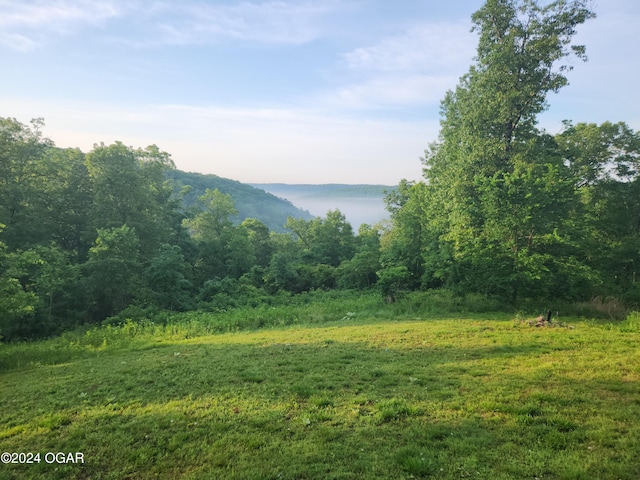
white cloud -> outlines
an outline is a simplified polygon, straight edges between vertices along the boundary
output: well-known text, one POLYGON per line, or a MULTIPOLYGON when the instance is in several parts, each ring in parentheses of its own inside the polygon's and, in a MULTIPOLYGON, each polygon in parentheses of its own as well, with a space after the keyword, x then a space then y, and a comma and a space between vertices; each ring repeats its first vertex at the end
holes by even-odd
POLYGON ((350 68, 365 71, 394 72, 415 72, 439 74, 445 74, 459 71, 461 67, 467 67, 474 53, 476 40, 475 34, 470 33, 470 24, 465 21, 455 23, 424 24, 408 29, 405 33, 383 39, 375 45, 359 48, 345 54, 344 57, 350 68))
POLYGON ((173 33, 170 39, 179 43, 197 43, 220 37, 224 38, 271 43, 306 43, 319 35, 318 20, 331 10, 330 6, 322 3, 273 1, 262 3, 252 3, 246 2, 230 5, 192 4, 179 8, 187 18, 183 22, 164 24, 164 30, 173 33))
POLYGON ((374 45, 357 48, 343 55, 343 59, 351 75, 356 78, 327 96, 330 103, 347 108, 372 109, 395 107, 404 108, 409 106, 420 107, 437 104, 443 97, 446 91, 454 87, 460 77, 467 69, 474 55, 476 42, 475 34, 470 33, 470 25, 467 21, 454 23, 425 23, 406 29, 400 34, 384 38, 374 45))
POLYGON ((28 51, 40 46, 49 35, 63 35, 68 34, 80 26, 98 24, 105 20, 118 15, 118 10, 111 1, 97 0, 61 0, 39 1, 29 0, 18 2, 5 1, 0 1, 0 29, 3 33, 0 37, 0 43, 19 51, 28 51))
POLYGON ((0 45, 3 45, 17 51, 24 52, 31 50, 37 47, 38 43, 34 40, 24 35, 16 33, 6 32, 0 32, 0 45))
POLYGON ((391 107, 418 107, 436 104, 443 98, 447 90, 454 87, 459 77, 453 76, 434 76, 414 74, 405 76, 375 76, 369 80, 340 88, 333 96, 333 103, 345 107, 363 109, 371 109, 391 107))
POLYGON ((302 44, 319 37, 324 31, 323 18, 338 8, 336 2, 285 1, 245 2, 226 4, 190 1, 149 1, 133 0, 126 2, 116 2, 112 0, 28 0, 20 2, 0 1, 0 29, 3 33, 0 43, 20 51, 32 49, 44 43, 52 35, 63 35, 71 33, 86 25, 95 25, 118 16, 122 22, 132 22, 136 28, 125 25, 125 33, 112 33, 118 41, 137 46, 187 45, 200 44, 221 40, 246 41, 279 44, 302 44))
POLYGON ((242 41, 269 44, 303 44, 311 41, 326 33, 325 16, 343 7, 336 1, 313 2, 309 1, 294 1, 238 2, 227 4, 186 0, 185 1, 133 2, 128 3, 131 17, 135 17, 137 28, 125 37, 118 37, 118 41, 139 47, 157 47, 167 45, 199 45, 223 41, 242 41))

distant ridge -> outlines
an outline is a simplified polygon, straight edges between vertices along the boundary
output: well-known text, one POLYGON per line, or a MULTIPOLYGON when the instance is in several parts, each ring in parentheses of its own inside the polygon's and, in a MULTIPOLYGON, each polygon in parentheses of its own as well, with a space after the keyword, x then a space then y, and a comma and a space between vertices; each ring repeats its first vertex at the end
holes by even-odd
POLYGON ((387 192, 393 191, 398 187, 385 185, 369 184, 297 184, 270 183, 266 184, 250 184, 251 186, 262 189, 275 195, 285 198, 318 198, 337 197, 360 198, 369 198, 374 197, 383 198, 387 192))
POLYGON ((390 218, 384 200, 386 193, 397 190, 396 186, 361 184, 293 184, 271 183, 269 184, 251 184, 281 198, 288 200, 299 207, 307 210, 314 215, 324 217, 328 211, 337 209, 341 211, 352 226, 356 231, 362 224, 375 225, 390 218))
POLYGON ((198 206, 198 197, 204 194, 207 189, 216 189, 232 197, 238 215, 233 219, 235 223, 240 223, 246 218, 256 218, 264 223, 273 232, 285 232, 284 225, 289 217, 299 218, 307 220, 314 218, 310 213, 295 206, 290 201, 247 184, 210 174, 203 174, 178 170, 169 170, 166 174, 167 179, 173 182, 174 195, 180 196, 183 187, 189 186, 190 190, 184 195, 182 203, 184 209, 198 206))

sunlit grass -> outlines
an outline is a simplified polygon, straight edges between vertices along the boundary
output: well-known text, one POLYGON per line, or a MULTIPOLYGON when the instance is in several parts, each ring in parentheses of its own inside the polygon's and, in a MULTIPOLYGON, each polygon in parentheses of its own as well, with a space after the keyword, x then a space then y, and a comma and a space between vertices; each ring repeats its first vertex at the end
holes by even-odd
POLYGON ((295 325, 252 331, 193 336, 178 329, 105 334, 106 342, 74 340, 64 356, 48 342, 0 347, 19 358, 0 378, 0 451, 84 452, 84 465, 0 465, 1 478, 176 478, 299 479, 428 478, 453 479, 640 479, 640 354, 637 347, 640 335, 636 328, 576 320, 554 328, 535 328, 504 315, 465 316, 444 319, 392 320, 354 317, 312 325, 295 325), (58 356, 49 362, 42 354, 48 350, 58 356))

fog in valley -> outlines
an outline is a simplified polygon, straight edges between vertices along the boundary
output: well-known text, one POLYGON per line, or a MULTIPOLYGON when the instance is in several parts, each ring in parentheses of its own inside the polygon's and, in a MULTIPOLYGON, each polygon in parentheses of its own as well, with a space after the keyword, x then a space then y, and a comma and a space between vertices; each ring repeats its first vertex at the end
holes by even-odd
POLYGON ((361 224, 365 224, 373 225, 385 219, 389 219, 389 213, 386 211, 384 202, 382 198, 353 198, 345 197, 323 198, 302 197, 297 199, 288 198, 293 204, 302 209, 307 210, 313 215, 324 217, 329 210, 339 209, 345 216, 348 221, 356 232, 361 224))
MULTIPOLYGON (((379 186, 360 186, 355 188, 362 188, 364 193, 360 195, 354 192, 354 187, 346 185, 308 185, 256 184, 256 186, 278 197, 288 200, 300 209, 306 210, 313 215, 319 217, 325 217, 328 211, 337 209, 344 214, 347 220, 352 226, 356 233, 360 225, 365 224, 373 225, 383 220, 389 219, 389 213, 385 208, 383 188, 379 186), (374 195, 371 191, 376 189, 378 190, 374 195)), ((383 187, 389 190, 395 187, 383 187)))

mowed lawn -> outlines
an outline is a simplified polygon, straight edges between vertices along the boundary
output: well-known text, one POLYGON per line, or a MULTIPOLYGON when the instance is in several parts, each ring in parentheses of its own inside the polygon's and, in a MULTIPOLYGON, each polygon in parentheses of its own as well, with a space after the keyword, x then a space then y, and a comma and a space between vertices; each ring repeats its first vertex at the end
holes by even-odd
POLYGON ((52 352, 35 363, 0 367, 0 451, 41 453, 40 463, 0 465, 0 478, 85 479, 406 479, 640 479, 640 332, 612 325, 575 320, 554 328, 536 328, 501 315, 483 317, 405 321, 353 320, 309 327, 302 326, 188 338, 180 334, 132 337, 131 342, 93 347, 70 343, 63 356, 45 341, 28 345, 0 345, 6 358, 28 356, 29 349, 52 352), (46 463, 45 452, 81 453, 85 463, 46 463))

